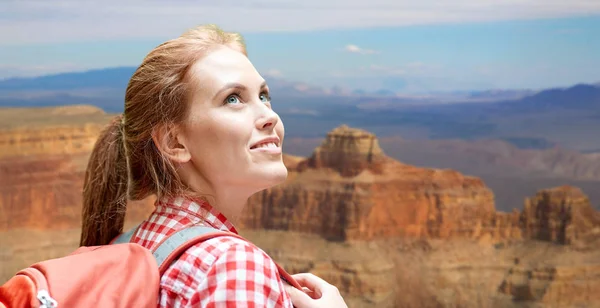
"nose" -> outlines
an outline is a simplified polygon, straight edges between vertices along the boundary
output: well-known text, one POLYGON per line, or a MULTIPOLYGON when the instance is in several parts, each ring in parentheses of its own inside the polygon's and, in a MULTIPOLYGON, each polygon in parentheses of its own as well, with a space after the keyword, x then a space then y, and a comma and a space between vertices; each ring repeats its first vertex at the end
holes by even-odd
POLYGON ((260 115, 257 120, 256 122, 256 126, 259 130, 266 129, 268 128, 273 129, 277 123, 278 123, 279 119, 278 115, 272 109, 267 106, 263 104, 261 104, 260 111, 260 115))

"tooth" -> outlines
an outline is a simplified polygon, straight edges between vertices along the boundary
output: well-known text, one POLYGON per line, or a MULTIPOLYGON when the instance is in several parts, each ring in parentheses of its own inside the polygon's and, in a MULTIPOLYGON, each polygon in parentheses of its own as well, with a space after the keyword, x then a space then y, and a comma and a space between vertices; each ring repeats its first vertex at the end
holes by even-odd
POLYGON ((264 148, 262 147, 271 148, 277 148, 278 146, 278 144, 274 142, 268 142, 266 143, 262 143, 255 146, 254 148, 264 148))

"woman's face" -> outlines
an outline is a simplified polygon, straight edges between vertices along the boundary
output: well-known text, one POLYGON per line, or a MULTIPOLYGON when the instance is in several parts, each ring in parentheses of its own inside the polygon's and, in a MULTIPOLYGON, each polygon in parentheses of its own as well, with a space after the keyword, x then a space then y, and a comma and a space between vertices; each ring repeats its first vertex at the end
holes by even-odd
POLYGON ((190 155, 190 160, 187 165, 194 167, 194 174, 199 176, 216 190, 241 189, 249 189, 255 192, 280 183, 286 179, 287 171, 282 159, 282 146, 284 135, 284 127, 280 118, 272 109, 269 90, 264 80, 245 55, 229 48, 218 48, 191 67, 190 77, 191 87, 189 114, 182 131, 182 140, 190 155))

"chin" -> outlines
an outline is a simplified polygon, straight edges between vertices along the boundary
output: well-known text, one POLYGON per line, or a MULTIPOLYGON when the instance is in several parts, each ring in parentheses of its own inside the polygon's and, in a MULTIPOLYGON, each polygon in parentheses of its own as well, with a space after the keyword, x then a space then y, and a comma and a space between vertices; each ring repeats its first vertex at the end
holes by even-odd
POLYGON ((288 173, 287 167, 282 162, 274 163, 264 167, 260 168, 254 178, 256 180, 255 183, 259 184, 258 187, 259 191, 270 188, 277 185, 281 184, 287 179, 288 173))

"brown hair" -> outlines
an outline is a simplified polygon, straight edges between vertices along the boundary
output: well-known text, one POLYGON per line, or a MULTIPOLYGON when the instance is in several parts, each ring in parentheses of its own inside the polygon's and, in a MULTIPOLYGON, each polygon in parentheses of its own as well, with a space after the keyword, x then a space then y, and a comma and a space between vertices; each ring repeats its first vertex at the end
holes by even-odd
POLYGON ((94 147, 89 160, 84 180, 83 195, 82 225, 80 245, 87 246, 107 244, 123 230, 127 200, 141 200, 153 194, 158 198, 163 196, 184 193, 184 187, 176 172, 173 164, 160 153, 152 139, 152 132, 159 127, 168 127, 173 124, 179 123, 187 116, 188 108, 187 97, 190 91, 190 78, 188 72, 191 66, 215 48, 226 46, 247 54, 244 40, 240 34, 225 32, 215 25, 205 25, 188 30, 179 37, 160 44, 148 54, 132 76, 126 89, 124 113, 116 117, 101 133, 94 147))

